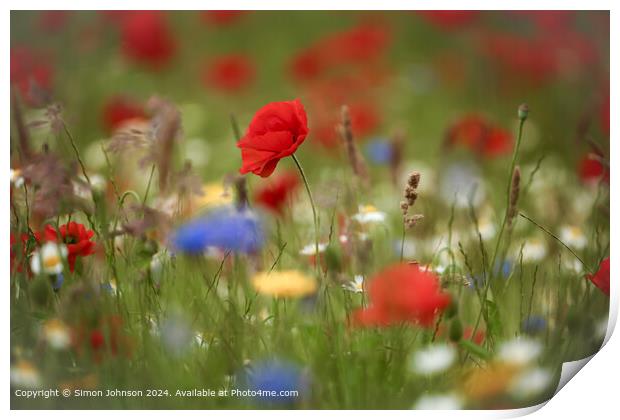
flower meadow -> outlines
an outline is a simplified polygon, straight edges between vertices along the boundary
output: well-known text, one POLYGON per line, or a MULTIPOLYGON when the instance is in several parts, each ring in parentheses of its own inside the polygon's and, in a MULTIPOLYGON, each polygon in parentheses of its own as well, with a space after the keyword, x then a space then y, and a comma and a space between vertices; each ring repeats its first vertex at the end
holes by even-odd
POLYGON ((18 409, 506 409, 533 406, 554 396, 563 363, 596 354, 606 333, 610 295, 609 170, 609 13, 580 11, 311 11, 34 11, 11 12, 10 242, 11 408, 18 409), (69 397, 25 398, 55 389, 69 392, 69 397))

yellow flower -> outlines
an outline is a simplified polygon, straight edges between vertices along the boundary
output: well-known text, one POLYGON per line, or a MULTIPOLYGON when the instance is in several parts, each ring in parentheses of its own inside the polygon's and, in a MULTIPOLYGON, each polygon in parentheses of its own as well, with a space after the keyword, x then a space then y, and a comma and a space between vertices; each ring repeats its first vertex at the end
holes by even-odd
POLYGON ((490 398, 503 394, 507 390, 519 369, 512 365, 501 363, 493 363, 485 368, 476 368, 467 376, 463 384, 463 393, 471 399, 478 400, 490 398))
POLYGON ((315 293, 317 286, 316 281, 311 277, 307 276, 296 270, 288 270, 284 271, 261 272, 256 274, 252 280, 253 285, 258 292, 265 295, 269 295, 279 297, 300 297, 315 293))
POLYGON ((194 195, 193 200, 193 206, 197 212, 202 209, 227 205, 233 203, 233 196, 231 191, 227 189, 219 182, 214 182, 203 185, 202 190, 203 195, 194 195))

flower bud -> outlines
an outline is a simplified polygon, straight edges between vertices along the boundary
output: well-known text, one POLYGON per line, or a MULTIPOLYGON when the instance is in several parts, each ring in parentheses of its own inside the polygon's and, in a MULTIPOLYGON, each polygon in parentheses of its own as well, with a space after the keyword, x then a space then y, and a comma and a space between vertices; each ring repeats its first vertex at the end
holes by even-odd
POLYGON ((518 116, 520 120, 526 120, 528 116, 529 112, 529 106, 526 104, 524 103, 520 105, 518 109, 518 116))

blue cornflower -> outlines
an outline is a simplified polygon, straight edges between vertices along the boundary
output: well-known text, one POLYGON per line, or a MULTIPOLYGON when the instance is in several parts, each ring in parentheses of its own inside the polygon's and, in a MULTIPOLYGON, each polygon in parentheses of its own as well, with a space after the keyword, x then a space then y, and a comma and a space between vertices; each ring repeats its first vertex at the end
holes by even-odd
POLYGON ((175 250, 191 254, 201 254, 209 247, 214 247, 235 252, 252 253, 261 248, 264 239, 263 231, 258 219, 251 211, 220 210, 184 224, 175 231, 171 238, 171 244, 175 250))
POLYGON ((55 278, 52 286, 54 291, 59 291, 62 286, 64 282, 64 275, 61 273, 59 273, 55 275, 55 278))
POLYGON ((546 329, 547 323, 546 319, 540 316, 533 315, 523 320, 522 325, 522 329, 525 333, 532 334, 536 334, 542 332, 546 329))
POLYGON ((269 360, 250 367, 246 377, 248 388, 253 391, 261 391, 256 398, 261 402, 271 404, 279 404, 283 405, 292 404, 301 399, 307 388, 307 379, 298 366, 291 363, 277 360, 269 360), (296 394, 289 391, 296 391, 297 395, 296 394))
POLYGON ((381 139, 375 139, 367 144, 366 148, 366 152, 371 162, 378 164, 389 164, 393 157, 393 148, 392 144, 385 140, 381 139))

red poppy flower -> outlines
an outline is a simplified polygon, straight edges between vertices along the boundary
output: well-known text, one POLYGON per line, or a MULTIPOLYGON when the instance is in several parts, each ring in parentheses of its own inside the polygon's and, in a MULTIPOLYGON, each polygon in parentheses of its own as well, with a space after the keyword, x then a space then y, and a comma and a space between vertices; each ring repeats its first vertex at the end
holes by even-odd
POLYGON ((308 134, 307 117, 304 107, 299 99, 293 101, 277 102, 270 103, 261 108, 254 116, 245 135, 237 142, 237 147, 241 149, 242 163, 240 174, 251 172, 262 177, 268 177, 274 171, 279 159, 292 155, 305 139, 308 134))
POLYGON ((69 224, 61 225, 58 232, 50 225, 46 225, 43 232, 39 232, 35 234, 38 241, 49 241, 58 242, 59 239, 66 245, 68 253, 67 258, 69 264, 70 272, 74 271, 76 261, 78 256, 87 256, 95 253, 95 242, 90 240, 95 233, 91 230, 87 230, 84 225, 74 222, 70 222, 69 224))
POLYGON ((239 20, 247 11, 241 10, 214 10, 212 11, 205 11, 201 12, 201 17, 204 23, 209 23, 214 24, 218 26, 227 26, 232 24, 239 20))
POLYGON ((474 152, 479 153, 486 157, 494 157, 508 153, 512 150, 513 142, 512 135, 507 131, 502 128, 493 125, 484 118, 477 115, 469 115, 460 119, 455 123, 449 127, 446 135, 445 142, 448 146, 460 145, 464 146, 474 152))
POLYGON ((450 302, 450 295, 442 292, 438 278, 430 271, 421 270, 417 265, 402 263, 390 266, 374 276, 369 283, 369 294, 371 305, 366 309, 359 310, 354 314, 356 322, 365 326, 386 326, 403 322, 413 323, 428 327, 433 325, 436 315, 448 306, 450 302))
POLYGON ((469 340, 478 345, 482 345, 485 339, 485 333, 484 331, 479 329, 477 330, 475 336, 474 334, 472 338, 473 328, 473 327, 470 326, 466 327, 463 333, 463 339, 465 340, 469 340))
POLYGON ((610 258, 608 257, 601 262, 599 269, 595 274, 587 274, 586 277, 588 279, 605 294, 608 296, 610 295, 610 258))
POLYGON ((176 49, 176 45, 169 27, 162 12, 152 11, 136 11, 123 16, 121 23, 121 31, 123 51, 128 58, 139 63, 145 64, 154 69, 160 68, 166 65, 172 57, 176 49))
POLYGON ((608 184, 610 180, 609 170, 605 167, 598 156, 594 154, 589 154, 584 156, 579 163, 578 171, 580 179, 585 183, 598 183, 602 177, 608 184))
POLYGON ((107 100, 103 107, 103 124, 108 132, 113 132, 127 122, 131 120, 137 120, 146 118, 146 114, 142 105, 127 98, 120 96, 115 96, 107 100))
POLYGON ((205 85, 224 91, 232 93, 237 92, 246 88, 252 83, 255 75, 255 69, 254 65, 250 59, 243 55, 234 54, 217 57, 204 68, 203 81, 205 85))
POLYGON ((25 47, 18 47, 10 49, 10 80, 18 89, 22 98, 31 106, 39 106, 43 105, 52 85, 53 70, 49 59, 42 54, 25 47))
POLYGON ((299 81, 309 81, 315 79, 321 75, 327 65, 323 54, 318 50, 314 48, 310 48, 301 52, 294 57, 291 63, 290 67, 293 78, 299 81))
POLYGON ((283 215, 285 205, 291 198, 299 186, 300 182, 299 178, 295 172, 286 171, 277 177, 272 179, 271 181, 257 190, 254 197, 254 202, 262 206, 278 215, 283 215))

